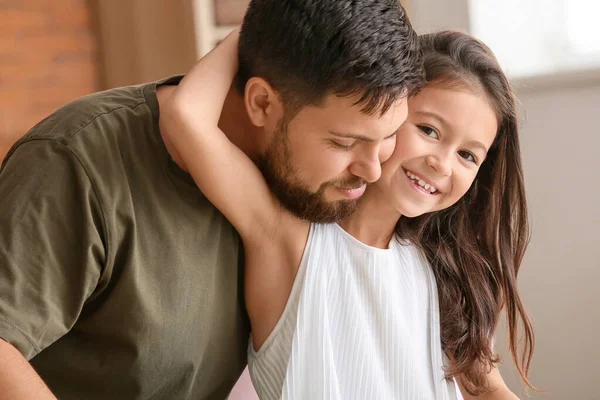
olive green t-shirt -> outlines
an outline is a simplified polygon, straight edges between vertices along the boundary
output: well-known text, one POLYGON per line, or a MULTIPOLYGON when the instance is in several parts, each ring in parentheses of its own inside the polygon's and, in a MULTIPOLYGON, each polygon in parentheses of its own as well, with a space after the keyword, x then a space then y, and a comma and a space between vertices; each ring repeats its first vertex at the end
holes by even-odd
MULTIPOLYGON (((245 366, 249 326, 242 299, 241 244, 236 231, 170 158, 158 129, 157 83, 100 92, 71 102, 38 124, 11 148, 0 169, 0 338, 14 345, 29 361, 59 399, 224 399, 245 366)), ((176 84, 181 77, 173 77, 159 84, 176 84)))

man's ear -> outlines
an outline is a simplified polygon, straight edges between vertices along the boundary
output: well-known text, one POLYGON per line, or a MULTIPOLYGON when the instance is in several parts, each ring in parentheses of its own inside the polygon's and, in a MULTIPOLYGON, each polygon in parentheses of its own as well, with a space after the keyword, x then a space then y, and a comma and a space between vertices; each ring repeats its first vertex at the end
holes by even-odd
POLYGON ((244 98, 245 107, 250 120, 255 127, 264 128, 268 131, 273 131, 283 116, 284 112, 283 104, 277 92, 265 79, 258 77, 253 77, 248 80, 245 87, 244 98))

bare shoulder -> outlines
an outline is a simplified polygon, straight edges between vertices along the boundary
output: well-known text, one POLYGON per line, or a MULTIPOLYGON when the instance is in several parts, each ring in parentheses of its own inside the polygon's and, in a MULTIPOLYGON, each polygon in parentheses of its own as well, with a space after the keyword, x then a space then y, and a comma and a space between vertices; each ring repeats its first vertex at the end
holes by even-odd
POLYGON ((297 218, 282 207, 267 224, 257 228, 253 233, 242 235, 245 252, 245 273, 246 279, 245 286, 248 293, 253 293, 259 298, 265 296, 266 299, 274 300, 273 288, 287 300, 286 287, 290 289, 294 281, 303 256, 310 229, 310 222, 297 218))
POLYGON ((462 381, 462 376, 458 376, 456 380, 464 400, 473 400, 477 399, 484 400, 517 400, 519 399, 507 386, 497 366, 494 366, 487 375, 488 383, 492 391, 486 393, 479 396, 473 396, 467 391, 462 381))
POLYGON ((286 259, 292 264, 299 263, 306 244, 310 227, 310 222, 298 218, 281 206, 279 206, 268 221, 264 221, 261 226, 251 232, 242 235, 245 246, 250 246, 254 248, 270 249, 286 259))
POLYGON ((273 330, 283 313, 291 293, 305 248, 310 228, 309 222, 298 219, 286 211, 282 211, 269 228, 268 235, 258 235, 244 242, 245 250, 245 300, 252 327, 252 339, 256 350, 260 347, 273 330))

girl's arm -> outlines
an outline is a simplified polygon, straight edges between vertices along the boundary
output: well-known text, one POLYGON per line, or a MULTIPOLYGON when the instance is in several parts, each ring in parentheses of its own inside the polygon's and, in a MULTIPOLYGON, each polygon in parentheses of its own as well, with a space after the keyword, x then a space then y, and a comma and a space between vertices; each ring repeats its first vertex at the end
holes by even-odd
POLYGON ((238 68, 237 52, 239 33, 234 31, 212 51, 200 60, 183 79, 167 101, 160 114, 160 127, 169 137, 197 185, 204 194, 224 215, 234 226, 244 239, 261 239, 262 233, 271 236, 277 223, 277 218, 281 211, 279 203, 269 189, 263 176, 247 155, 232 143, 218 127, 218 122, 225 99, 238 68))

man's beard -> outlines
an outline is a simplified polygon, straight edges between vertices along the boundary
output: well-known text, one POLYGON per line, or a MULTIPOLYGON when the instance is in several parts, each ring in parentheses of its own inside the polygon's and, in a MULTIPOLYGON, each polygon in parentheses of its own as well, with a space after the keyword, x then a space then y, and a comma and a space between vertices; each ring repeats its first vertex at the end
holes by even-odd
POLYGON ((311 192, 308 187, 301 179, 297 171, 292 164, 287 128, 287 124, 282 120, 279 124, 272 141, 264 154, 255 161, 271 190, 286 209, 299 218, 316 223, 332 223, 353 213, 357 207, 358 199, 330 202, 325 199, 325 191, 328 187, 339 188, 357 188, 367 183, 357 176, 346 180, 334 180, 323 183, 316 192, 311 192))

